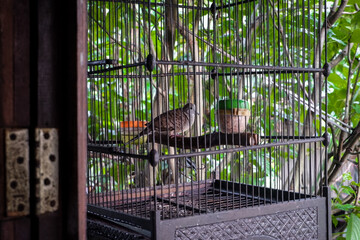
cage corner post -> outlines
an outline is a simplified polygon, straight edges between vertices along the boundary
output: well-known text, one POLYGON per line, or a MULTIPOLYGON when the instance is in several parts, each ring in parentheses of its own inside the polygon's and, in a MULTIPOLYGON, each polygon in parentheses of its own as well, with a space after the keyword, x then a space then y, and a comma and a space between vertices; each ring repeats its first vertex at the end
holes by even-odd
POLYGON ((326 199, 326 208, 325 206, 326 212, 326 222, 325 220, 326 228, 326 239, 331 239, 332 237, 332 226, 331 209, 331 190, 330 186, 323 186, 323 190, 322 188, 323 193, 323 197, 327 198, 326 199))
POLYGON ((160 219, 160 211, 156 210, 152 210, 150 214, 151 218, 152 228, 151 239, 154 240, 159 240, 161 235, 162 230, 161 232, 160 219))

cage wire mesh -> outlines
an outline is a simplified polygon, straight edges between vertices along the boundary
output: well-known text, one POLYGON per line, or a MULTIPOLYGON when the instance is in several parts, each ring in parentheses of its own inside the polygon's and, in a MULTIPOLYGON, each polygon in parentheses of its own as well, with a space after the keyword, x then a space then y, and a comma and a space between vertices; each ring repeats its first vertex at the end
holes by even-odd
POLYGON ((324 56, 319 46, 320 31, 324 17, 323 2, 310 0, 205 1, 165 0, 133 1, 120 0, 106 1, 88 0, 88 159, 87 186, 88 203, 148 219, 152 210, 159 210, 162 219, 174 218, 317 197, 321 195, 325 177, 324 164, 325 149, 322 144, 326 130, 326 112, 321 109, 326 94, 323 73, 324 56), (184 108, 187 103, 193 103, 194 110, 184 108), (143 135, 132 141, 144 129, 143 135))

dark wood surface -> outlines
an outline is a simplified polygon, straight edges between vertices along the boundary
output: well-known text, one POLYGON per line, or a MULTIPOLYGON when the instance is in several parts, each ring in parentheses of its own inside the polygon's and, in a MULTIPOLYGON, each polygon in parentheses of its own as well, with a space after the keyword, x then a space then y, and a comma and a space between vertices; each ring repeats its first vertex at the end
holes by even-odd
POLYGON ((13 101, 14 121, 18 127, 30 125, 30 79, 30 72, 30 27, 29 23, 30 19, 29 0, 19 0, 13 5, 14 13, 14 43, 13 47, 14 61, 13 65, 14 77, 14 96, 13 101))
POLYGON ((86 153, 86 71, 87 57, 86 33, 87 29, 86 14, 86 1, 79 0, 75 1, 67 0, 61 2, 41 0, 32 1, 26 0, 1 0, 0 15, 0 164, 0 239, 14 240, 19 239, 86 239, 86 197, 85 193, 86 153), (17 218, 6 217, 5 194, 6 185, 5 178, 5 149, 4 132, 5 128, 25 128, 29 130, 30 159, 31 179, 31 216, 17 218), (59 190, 59 210, 53 213, 49 213, 39 216, 35 214, 36 201, 35 196, 35 145, 34 132, 37 127, 57 128, 59 132, 60 169, 59 190))
POLYGON ((67 231, 64 239, 71 239, 76 236, 77 239, 86 239, 86 197, 85 193, 86 185, 86 177, 87 141, 86 137, 87 133, 87 108, 86 85, 87 55, 87 23, 86 21, 87 11, 86 7, 87 1, 75 1, 67 0, 66 3, 60 2, 62 11, 57 11, 57 18, 66 23, 62 27, 62 36, 60 44, 64 44, 64 49, 62 49, 61 61, 58 67, 62 72, 59 82, 63 100, 60 104, 61 109, 59 118, 61 119, 60 128, 60 141, 61 145, 59 150, 60 154, 60 158, 64 161, 60 167, 61 185, 63 208, 62 213, 64 216, 63 226, 67 231))
POLYGON ((12 124, 14 120, 13 113, 13 73, 14 75, 13 68, 13 34, 13 8, 11 0, 2 0, 1 4, 0 13, 0 53, 0 126, 8 126, 12 124))
POLYGON ((0 128, 0 220, 5 217, 6 211, 5 205, 6 199, 6 193, 5 195, 6 188, 5 161, 5 143, 4 138, 5 134, 3 129, 0 128))
POLYGON ((30 105, 29 96, 30 91, 29 86, 30 79, 29 74, 29 41, 29 31, 30 27, 29 22, 29 1, 25 0, 14 1, 8 0, 3 0, 0 4, 0 77, 0 239, 31 239, 31 221, 29 217, 15 218, 10 218, 6 216, 6 204, 5 157, 5 128, 12 128, 29 127, 30 118, 29 109, 30 105))
POLYGON ((31 238, 30 227, 30 218, 28 217, 24 217, 20 218, 10 219, 0 221, 0 239, 8 240, 17 239, 26 240, 30 240, 31 238))

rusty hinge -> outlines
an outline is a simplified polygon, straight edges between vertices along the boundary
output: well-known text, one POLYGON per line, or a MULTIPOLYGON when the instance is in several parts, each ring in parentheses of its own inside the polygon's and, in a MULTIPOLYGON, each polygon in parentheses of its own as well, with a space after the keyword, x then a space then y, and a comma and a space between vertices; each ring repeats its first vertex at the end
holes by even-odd
MULTIPOLYGON (((30 214, 30 184, 29 130, 27 129, 5 129, 6 167, 6 202, 7 216, 24 216, 30 214)), ((58 207, 59 165, 58 152, 58 133, 57 129, 51 128, 38 128, 35 130, 36 154, 35 158, 36 162, 36 212, 38 215, 43 213, 56 211, 58 207)))
POLYGON ((35 136, 36 140, 36 189, 37 207, 36 207, 38 215, 43 213, 56 211, 58 208, 58 197, 59 175, 58 141, 58 133, 57 129, 51 128, 37 128, 35 136))
POLYGON ((29 135, 27 129, 5 129, 6 174, 6 206, 7 216, 24 216, 29 214, 30 210, 30 204, 29 200, 30 194, 30 185, 29 181, 30 177, 29 166, 29 135))

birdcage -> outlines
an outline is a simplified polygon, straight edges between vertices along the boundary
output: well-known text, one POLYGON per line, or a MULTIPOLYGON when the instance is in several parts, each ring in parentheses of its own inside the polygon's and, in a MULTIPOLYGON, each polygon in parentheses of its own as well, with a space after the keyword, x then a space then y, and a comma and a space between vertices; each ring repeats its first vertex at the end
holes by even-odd
POLYGON ((325 2, 308 0, 252 0, 236 1, 128 0, 98 1, 88 0, 88 149, 87 190, 89 215, 122 231, 126 229, 138 236, 155 239, 302 239, 326 239, 329 235, 329 203, 326 168, 327 124, 326 79, 330 70, 326 62, 326 32, 321 30, 326 19, 325 2))

